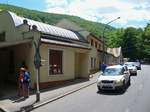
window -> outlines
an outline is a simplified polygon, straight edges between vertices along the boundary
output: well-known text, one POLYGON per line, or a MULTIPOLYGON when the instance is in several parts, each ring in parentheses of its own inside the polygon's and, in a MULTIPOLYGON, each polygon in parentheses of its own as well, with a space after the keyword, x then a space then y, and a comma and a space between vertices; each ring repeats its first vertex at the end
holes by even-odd
POLYGON ((50 64, 49 68, 50 66, 49 70, 49 74, 51 75, 62 74, 62 54, 63 52, 59 50, 49 50, 49 66, 50 64))
POLYGON ((91 56, 91 68, 93 68, 93 58, 91 56))
POLYGON ((99 48, 101 51, 101 44, 99 44, 99 48))
POLYGON ((91 57, 91 69, 97 68, 96 67, 96 58, 91 57))
POLYGON ((91 46, 93 46, 93 39, 91 39, 91 46))
POLYGON ((122 68, 121 72, 122 76, 126 70, 124 69, 126 68, 122 68))
POLYGON ((95 48, 97 48, 97 42, 95 42, 95 48))
POLYGON ((3 33, 0 33, 0 42, 6 41, 5 40, 5 32, 1 32, 3 33))
POLYGON ((96 68, 96 58, 94 58, 94 68, 96 68))

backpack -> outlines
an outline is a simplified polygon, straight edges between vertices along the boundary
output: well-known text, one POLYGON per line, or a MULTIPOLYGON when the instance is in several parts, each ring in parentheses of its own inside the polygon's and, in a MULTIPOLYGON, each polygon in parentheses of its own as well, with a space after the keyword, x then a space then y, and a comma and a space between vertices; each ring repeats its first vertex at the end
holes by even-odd
POLYGON ((30 76, 29 72, 25 72, 24 77, 24 82, 29 83, 30 81, 30 76))

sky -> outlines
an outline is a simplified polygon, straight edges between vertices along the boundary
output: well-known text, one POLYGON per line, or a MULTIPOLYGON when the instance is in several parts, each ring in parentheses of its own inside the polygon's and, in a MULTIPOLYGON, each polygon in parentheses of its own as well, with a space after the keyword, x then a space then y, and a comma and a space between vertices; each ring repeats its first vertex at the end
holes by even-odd
POLYGON ((146 26, 148 22, 149 24, 150 22, 150 0, 0 0, 0 3, 2 3, 14 5, 19 6, 30 9, 42 11, 46 12, 62 14, 66 14, 71 15, 78 16, 87 20, 98 22, 106 24, 108 23, 112 26, 118 28, 124 27, 122 28, 130 27, 134 27, 138 28, 140 27, 142 28, 146 26), (115 19, 119 17, 121 18, 119 19, 115 19), (114 22, 109 22, 112 21, 114 22))

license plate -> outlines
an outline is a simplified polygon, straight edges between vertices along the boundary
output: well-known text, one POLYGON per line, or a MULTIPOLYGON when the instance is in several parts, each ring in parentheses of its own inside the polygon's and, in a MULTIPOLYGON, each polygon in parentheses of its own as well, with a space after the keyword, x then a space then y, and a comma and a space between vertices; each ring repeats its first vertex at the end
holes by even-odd
POLYGON ((112 84, 105 84, 107 83, 103 84, 103 86, 107 86, 112 87, 112 84))

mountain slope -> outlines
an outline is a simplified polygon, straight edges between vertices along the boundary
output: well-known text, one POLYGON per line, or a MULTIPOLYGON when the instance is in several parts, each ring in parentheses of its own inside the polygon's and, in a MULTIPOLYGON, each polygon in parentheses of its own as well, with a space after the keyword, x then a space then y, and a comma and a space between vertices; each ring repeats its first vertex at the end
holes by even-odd
MULTIPOLYGON (((100 23, 96 22, 89 21, 76 16, 71 16, 62 14, 58 14, 50 13, 42 12, 34 10, 30 10, 28 9, 15 6, 12 5, 0 4, 0 9, 3 10, 8 10, 13 12, 20 16, 21 16, 32 19, 38 21, 46 23, 53 25, 54 25, 62 19, 64 19, 64 18, 76 23, 77 24, 85 29, 90 32, 94 34, 99 37, 101 34, 102 36, 102 34, 105 24, 100 23)), ((112 27, 108 25, 107 24, 107 29, 106 34, 111 31, 115 30, 116 29, 112 27)))

